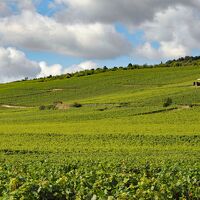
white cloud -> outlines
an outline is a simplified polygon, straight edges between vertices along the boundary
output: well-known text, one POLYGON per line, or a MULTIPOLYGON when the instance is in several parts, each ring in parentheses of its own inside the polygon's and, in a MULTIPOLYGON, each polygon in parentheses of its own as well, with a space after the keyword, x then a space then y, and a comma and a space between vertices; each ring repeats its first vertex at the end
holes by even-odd
POLYGON ((57 75, 61 75, 63 72, 63 67, 61 65, 57 64, 50 66, 48 66, 46 62, 43 61, 39 63, 39 65, 41 69, 40 75, 39 73, 37 76, 38 77, 46 77, 50 75, 54 76, 57 75))
POLYGON ((177 41, 174 41, 170 42, 160 42, 161 46, 159 50, 160 50, 161 54, 161 58, 178 58, 184 56, 186 56, 188 53, 188 49, 184 46, 183 45, 176 42, 177 41))
POLYGON ((153 21, 144 23, 141 27, 144 30, 146 39, 149 40, 163 41, 165 42, 170 41, 174 41, 176 40, 177 42, 187 46, 194 46, 198 40, 198 42, 200 42, 199 37, 196 36, 200 34, 200 29, 197 27, 200 27, 200 15, 194 10, 190 8, 179 6, 180 7, 172 8, 173 7, 168 8, 165 12, 160 12, 156 14, 153 21))
POLYGON ((85 61, 81 63, 76 65, 72 65, 68 67, 64 68, 62 65, 58 64, 51 65, 49 66, 46 62, 42 61, 43 62, 39 62, 39 67, 40 65, 41 70, 40 74, 37 75, 37 77, 46 77, 50 75, 54 76, 63 74, 72 73, 85 70, 96 69, 98 67, 97 63, 96 63, 92 61, 85 61))
POLYGON ((142 46, 138 47, 134 52, 141 57, 145 57, 149 59, 170 58, 176 58, 187 55, 191 54, 192 50, 199 48, 200 44, 200 37, 199 39, 200 31, 200 15, 194 9, 186 7, 181 6, 174 8, 170 7, 164 12, 160 12, 156 14, 153 21, 144 23, 139 27, 144 30, 146 43, 142 46), (158 42, 160 46, 158 48, 154 48, 150 43, 155 41, 158 42))
POLYGON ((199 12, 200 6, 200 0, 173 0, 175 1, 167 0, 145 0, 141 1, 133 0, 100 0, 102 1, 96 0, 54 0, 55 5, 66 5, 61 12, 56 13, 55 18, 60 22, 65 24, 74 23, 81 23, 85 24, 92 23, 97 23, 112 24, 119 22, 127 27, 132 32, 139 30, 144 31, 145 36, 144 41, 144 45, 136 47, 133 51, 133 56, 138 56, 141 58, 155 59, 174 58, 191 54, 192 50, 200 47, 200 37, 199 39, 200 31, 200 16, 199 12), (157 42, 160 46, 159 48, 155 48, 150 44, 153 42, 157 42))
POLYGON ((134 48, 133 55, 133 56, 136 55, 141 58, 142 56, 142 58, 153 59, 158 59, 160 57, 160 53, 158 49, 157 51, 156 49, 152 47, 151 43, 147 42, 145 44, 140 46, 135 49, 134 48))
POLYGON ((131 49, 130 43, 120 34, 116 31, 112 25, 104 25, 99 23, 83 25, 84 24, 76 24, 64 25, 57 22, 54 19, 40 15, 40 14, 28 11, 24 11, 19 15, 11 16, 3 18, 0 18, 0 45, 11 45, 17 47, 21 47, 37 51, 48 51, 62 54, 70 56, 82 57, 88 59, 94 58, 101 59, 117 57, 123 55, 128 54, 131 49))
POLYGON ((41 0, 0 0, 0 46, 14 46, 17 48, 22 48, 34 51, 52 52, 69 56, 83 58, 86 60, 101 59, 110 59, 124 55, 129 56, 133 50, 135 56, 151 59, 172 58, 191 54, 193 49, 199 49, 200 45, 200 16, 199 12, 200 8, 200 0, 144 0, 140 1, 136 0, 59 0, 50 1, 49 7, 53 7, 54 12, 57 11, 54 16, 47 16, 37 13, 37 5, 41 0), (118 22, 127 27, 131 33, 139 30, 144 32, 144 45, 136 47, 134 50, 126 35, 118 32, 114 25, 118 22), (151 42, 159 43, 159 47, 155 48, 151 42), (57 5, 59 9, 55 9, 57 5))
POLYGON ((95 62, 91 61, 85 61, 81 63, 76 65, 72 65, 66 68, 59 64, 51 65, 49 66, 46 62, 42 61, 43 62, 39 62, 39 67, 40 65, 41 70, 40 74, 37 75, 37 77, 46 77, 50 75, 54 76, 63 74, 72 73, 89 69, 96 69, 98 65, 95 62))
POLYGON ((35 62, 28 60, 23 52, 19 51, 14 48, 4 48, 0 47, 0 82, 5 82, 12 81, 25 78, 26 77, 32 78, 36 76, 41 70, 38 64, 35 62))
POLYGON ((32 78, 46 77, 50 75, 54 76, 73 72, 80 71, 88 69, 95 69, 97 68, 97 64, 95 62, 91 61, 86 61, 81 63, 77 65, 73 65, 66 68, 59 64, 49 65, 46 62, 42 61, 38 63, 33 61, 29 60, 23 52, 11 47, 6 48, 0 47, 0 83, 4 82, 8 82, 18 80, 24 79, 25 77, 32 78))
POLYGON ((87 61, 83 62, 77 65, 73 65, 64 70, 64 73, 71 73, 79 71, 81 71, 89 69, 96 69, 98 66, 95 62, 91 61, 87 61))
POLYGON ((175 42, 162 42, 160 43, 160 47, 156 48, 148 42, 144 43, 146 44, 140 46, 134 50, 133 54, 136 55, 141 58, 146 58, 150 60, 154 59, 155 60, 166 59, 177 58, 188 55, 189 52, 188 52, 187 48, 186 48, 180 44, 178 44, 175 42))

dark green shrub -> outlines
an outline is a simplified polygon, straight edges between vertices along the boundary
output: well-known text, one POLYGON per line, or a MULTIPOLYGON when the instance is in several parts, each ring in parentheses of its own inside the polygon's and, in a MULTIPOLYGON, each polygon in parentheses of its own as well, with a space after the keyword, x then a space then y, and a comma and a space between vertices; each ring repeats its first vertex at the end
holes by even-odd
POLYGON ((82 104, 75 102, 72 106, 76 108, 78 108, 82 107, 82 104))
POLYGON ((163 106, 163 107, 167 107, 171 105, 173 101, 172 100, 172 99, 168 97, 169 98, 165 99, 163 106))
POLYGON ((45 110, 46 108, 46 106, 42 105, 39 107, 39 110, 45 110))
POLYGON ((55 110, 56 109, 56 105, 46 105, 48 106, 41 105, 39 108, 39 110, 55 110))
POLYGON ((99 111, 104 111, 108 109, 106 106, 105 108, 96 109, 99 111))

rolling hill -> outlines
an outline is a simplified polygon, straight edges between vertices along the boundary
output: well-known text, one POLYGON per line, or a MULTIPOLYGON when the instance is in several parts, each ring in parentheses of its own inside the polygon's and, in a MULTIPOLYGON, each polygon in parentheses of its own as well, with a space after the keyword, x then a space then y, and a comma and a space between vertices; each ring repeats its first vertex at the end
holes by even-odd
MULTIPOLYGON (((200 117, 200 87, 193 86, 193 82, 200 78, 200 69, 198 65, 181 66, 134 69, 123 69, 85 76, 67 78, 43 79, 0 84, 0 161, 3 165, 0 169, 0 197, 8 195, 15 197, 14 191, 19 197, 26 196, 25 191, 30 193, 30 188, 26 184, 35 185, 38 198, 49 199, 43 194, 56 195, 57 181, 65 175, 71 181, 77 175, 68 173, 78 173, 77 183, 73 182, 69 189, 74 188, 67 199, 75 199, 79 195, 81 199, 91 199, 95 195, 104 199, 112 199, 131 199, 135 195, 134 199, 142 198, 149 199, 155 198, 164 199, 179 197, 189 199, 188 195, 193 195, 193 199, 199 199, 199 172, 200 136, 199 131, 200 117), (15 189, 9 189, 13 176, 7 175, 3 180, 1 173, 7 173, 6 167, 13 173, 17 171, 17 177, 25 177, 25 181, 16 184, 15 189), (103 185, 109 182, 108 178, 115 175, 121 187, 117 183, 109 185, 103 185), (66 109, 54 109, 58 103, 66 105, 66 109), (81 174, 89 185, 85 183, 80 190, 81 178, 81 174), (47 186, 41 186, 40 175, 43 181, 48 181, 47 186), (163 106, 168 98, 171 102, 167 106, 163 106), (99 186, 94 186, 100 176, 99 186), (49 190, 51 184, 55 186, 54 190, 49 190), (67 170, 61 169, 57 166, 65 166, 67 170), (168 181, 173 173, 175 178, 168 181), (151 186, 158 183, 154 190, 151 186), (95 170, 104 175, 96 174, 95 170), (143 189, 142 180, 146 185, 143 189), (105 171, 99 165, 105 166, 105 171), (138 169, 138 173, 131 170, 138 169), (127 182, 121 178, 128 178, 127 182), (38 192, 40 186, 42 193, 38 192), (134 175, 138 180, 133 179, 134 175), (47 172, 51 168, 51 173, 47 172), (44 174, 42 170, 47 170, 44 174), (40 109, 42 105, 44 109, 40 109)), ((62 179, 64 185, 58 186, 64 190, 63 194, 67 195, 65 188, 66 180, 62 179)))

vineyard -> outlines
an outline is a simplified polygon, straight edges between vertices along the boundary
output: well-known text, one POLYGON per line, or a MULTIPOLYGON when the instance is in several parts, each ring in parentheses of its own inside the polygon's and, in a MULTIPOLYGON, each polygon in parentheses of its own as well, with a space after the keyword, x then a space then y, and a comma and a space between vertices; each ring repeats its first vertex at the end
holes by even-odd
POLYGON ((149 163, 139 166, 130 165, 130 163, 122 162, 117 164, 92 162, 83 165, 78 162, 57 166, 44 161, 36 164, 34 163, 25 164, 13 167, 8 165, 3 165, 0 172, 1 176, 0 193, 3 198, 20 199, 98 199, 179 199, 199 199, 199 185, 198 178, 199 168, 196 166, 186 167, 181 163, 175 165, 170 163, 166 163, 161 167, 152 167, 149 163))
POLYGON ((193 86, 193 82, 200 77, 200 68, 196 66, 167 67, 112 71, 88 76, 57 79, 53 80, 34 80, 0 84, 0 199, 87 199, 129 200, 136 199, 169 199, 196 200, 200 199, 200 128, 200 88, 193 86), (64 106, 57 107, 58 103, 64 106))

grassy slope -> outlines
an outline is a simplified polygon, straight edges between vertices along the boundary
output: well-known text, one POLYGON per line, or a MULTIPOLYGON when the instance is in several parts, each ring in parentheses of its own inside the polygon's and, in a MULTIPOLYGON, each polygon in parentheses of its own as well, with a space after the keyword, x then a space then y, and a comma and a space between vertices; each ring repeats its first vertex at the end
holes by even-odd
MULTIPOLYGON (((181 99, 186 102, 190 101, 191 95, 195 92, 194 88, 191 88, 191 82, 199 78, 200 70, 198 67, 183 67, 181 68, 166 68, 146 69, 109 72, 91 76, 80 77, 62 80, 49 81, 45 82, 32 81, 17 83, 12 83, 5 85, 0 85, 0 104, 26 105, 29 106, 38 106, 42 104, 48 104, 58 100, 62 100, 68 102, 80 101, 83 102, 93 102, 91 103, 99 102, 103 103, 108 102, 112 102, 129 101, 138 103, 138 100, 155 97, 159 97, 167 94, 178 97, 177 101, 186 94, 185 99, 181 99), (63 89, 63 91, 51 91, 54 89, 63 89)), ((158 105, 156 100, 155 104, 158 105)), ((198 96, 198 101, 200 96, 198 96)))
POLYGON ((43 82, 33 81, 5 84, 0 85, 0 104, 4 104, 26 106, 30 106, 35 108, 19 109, 0 109, 0 152, 1 157, 7 160, 40 158, 47 157, 57 161, 65 159, 88 159, 113 160, 117 159, 142 160, 185 160, 192 164, 198 160, 199 150, 199 127, 200 119, 199 117, 200 107, 195 107, 188 109, 181 108, 176 110, 165 112, 151 114, 137 115, 163 109, 163 99, 170 96, 173 100, 172 108, 182 104, 200 103, 200 89, 191 86, 193 81, 200 77, 200 68, 196 67, 183 67, 181 68, 166 68, 146 69, 111 72, 84 77, 43 82), (81 108, 72 108, 66 111, 39 111, 38 106, 51 104, 55 101, 63 101, 67 103, 80 102, 85 105, 81 108), (119 107, 121 102, 128 102, 129 104, 119 107), (64 89, 61 91, 53 91, 53 89, 64 89), (107 109, 99 112, 99 109, 107 109))

